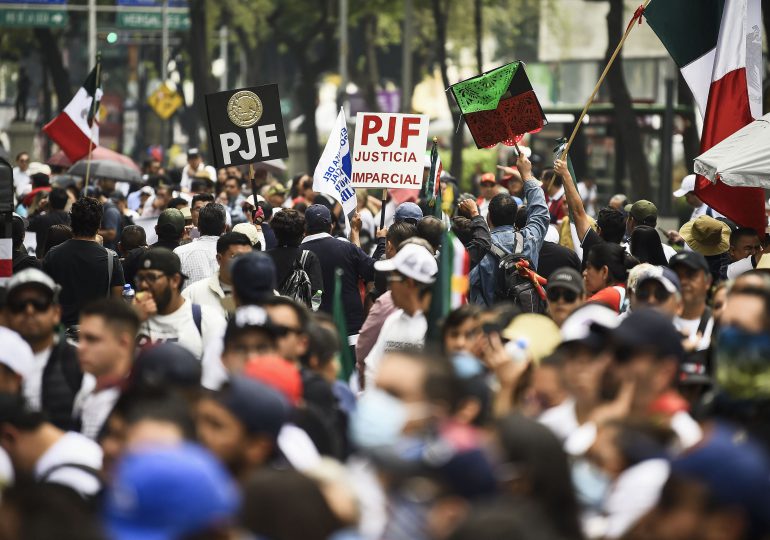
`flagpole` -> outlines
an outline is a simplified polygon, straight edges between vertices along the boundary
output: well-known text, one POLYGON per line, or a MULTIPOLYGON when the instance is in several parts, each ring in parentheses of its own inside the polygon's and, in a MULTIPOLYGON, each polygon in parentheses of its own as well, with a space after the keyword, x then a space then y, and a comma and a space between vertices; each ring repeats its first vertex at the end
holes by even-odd
MULTIPOLYGON (((96 113, 97 94, 100 86, 101 52, 99 50, 96 55, 96 81, 94 93, 91 106, 91 111, 92 123, 97 121, 95 117, 96 113)), ((93 145, 93 128, 91 125, 91 133, 89 137, 89 147, 85 181, 84 196, 87 193, 87 189, 89 185, 93 145)))
POLYGON ((646 8, 652 0, 645 0, 644 4, 639 6, 633 16, 622 38, 612 54, 594 89, 580 115, 570 136, 562 154, 561 159, 565 159, 577 133, 601 86, 624 44, 634 27, 637 19, 641 25, 642 17, 646 8))

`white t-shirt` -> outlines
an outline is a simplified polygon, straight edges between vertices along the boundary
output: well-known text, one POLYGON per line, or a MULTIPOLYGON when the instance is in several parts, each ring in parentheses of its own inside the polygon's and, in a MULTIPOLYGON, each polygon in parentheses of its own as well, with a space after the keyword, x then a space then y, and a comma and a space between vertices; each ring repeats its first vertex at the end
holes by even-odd
POLYGON ((568 397, 560 404, 544 411, 538 419, 538 422, 551 430, 562 443, 575 431, 579 428, 579 424, 576 413, 574 399, 568 397))
POLYGON ((210 306, 201 305, 201 331, 199 332, 194 320, 192 310, 192 303, 185 300, 181 307, 173 313, 166 315, 155 315, 144 322, 140 327, 138 338, 140 342, 148 340, 153 343, 164 342, 175 342, 191 351, 196 357, 200 359, 206 346, 211 340, 216 339, 223 335, 226 325, 226 321, 220 312, 210 306))
POLYGON ((75 398, 73 405, 73 415, 81 419, 81 433, 90 439, 96 440, 102 427, 106 421, 120 395, 120 391, 116 386, 95 391, 97 379, 91 374, 85 374, 81 388, 75 398))
POLYGON ((35 465, 34 476, 38 481, 45 478, 45 482, 63 485, 72 489, 84 496, 91 496, 96 494, 101 486, 100 482, 93 474, 74 467, 61 467, 48 475, 48 472, 60 465, 69 464, 81 465, 97 470, 101 470, 103 454, 101 447, 95 442, 76 432, 67 432, 42 455, 35 465))
POLYGON ((413 316, 409 316, 402 309, 398 309, 387 317, 384 322, 377 340, 365 360, 365 388, 374 388, 374 378, 380 362, 385 353, 415 346, 420 347, 424 344, 424 340, 427 329, 427 322, 423 313, 419 311, 413 316))
POLYGON ((29 366, 22 382, 22 392, 27 404, 31 410, 38 411, 42 410, 42 380, 44 371, 53 347, 50 347, 40 352, 34 354, 34 362, 29 366))
POLYGON ((700 341, 697 337, 697 333, 701 320, 700 318, 694 319, 684 319, 678 316, 674 317, 674 325, 680 332, 684 332, 689 338, 691 342, 697 341, 696 350, 700 351, 708 349, 710 345, 710 341, 714 323, 713 318, 709 318, 700 341))
POLYGON ((23 172, 17 167, 13 167, 13 182, 15 190, 17 197, 21 198, 27 190, 27 187, 31 185, 31 181, 30 177, 27 172, 23 172))

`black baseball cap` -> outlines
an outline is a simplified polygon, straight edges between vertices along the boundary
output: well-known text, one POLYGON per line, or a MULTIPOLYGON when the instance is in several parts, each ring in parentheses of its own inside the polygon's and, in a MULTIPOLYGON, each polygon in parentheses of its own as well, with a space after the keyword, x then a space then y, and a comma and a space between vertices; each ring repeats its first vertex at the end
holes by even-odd
MULTIPOLYGON (((684 360, 685 355, 682 343, 682 337, 675 328, 671 320, 657 310, 645 308, 632 311, 611 334, 612 341, 617 351, 624 350, 633 352, 637 351, 650 350, 660 358, 672 356, 680 363, 684 360)), ((617 361, 622 362, 628 359, 621 355, 617 355, 617 361)))
POLYGON ((252 304, 259 304, 268 298, 274 296, 274 291, 276 284, 276 271, 274 263, 271 257, 261 252, 254 251, 241 255, 232 261, 230 271, 234 291, 241 303, 245 305, 252 304))
POLYGON ((276 439, 284 423, 288 421, 291 410, 289 403, 280 392, 263 383, 241 375, 232 376, 222 389, 213 398, 241 422, 246 432, 250 434, 266 434, 276 439))
POLYGON ((549 276, 547 286, 548 290, 555 288, 562 288, 581 294, 585 292, 585 288, 584 281, 581 274, 573 268, 569 267, 564 267, 557 269, 549 276))
POLYGON ((693 251, 685 250, 687 251, 681 251, 671 257, 668 264, 669 268, 674 269, 676 265, 683 265, 695 270, 703 270, 706 274, 710 274, 710 267, 705 257, 700 253, 693 251))
POLYGON ((162 386, 169 384, 173 386, 196 388, 200 387, 202 369, 201 362, 187 349, 175 343, 167 342, 154 345, 142 350, 135 362, 132 372, 132 379, 139 384, 162 386))
POLYGON ((185 280, 188 277, 181 273, 181 263, 179 257, 169 249, 161 247, 155 247, 146 250, 139 258, 137 266, 137 270, 148 269, 159 270, 167 275, 180 274, 185 280))

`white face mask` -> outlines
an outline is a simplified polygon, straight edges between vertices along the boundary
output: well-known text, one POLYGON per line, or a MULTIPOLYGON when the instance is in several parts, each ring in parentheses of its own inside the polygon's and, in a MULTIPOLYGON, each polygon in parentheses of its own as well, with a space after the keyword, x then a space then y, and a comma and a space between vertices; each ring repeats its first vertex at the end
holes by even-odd
POLYGON ((357 403, 357 407, 351 418, 350 427, 350 436, 355 445, 361 448, 372 448, 392 445, 396 443, 409 419, 408 407, 400 400, 381 390, 376 388, 366 392, 357 403))
POLYGON ((600 468, 587 459, 581 458, 574 462, 571 468, 571 475, 575 490, 579 500, 583 506, 596 509, 600 508, 609 490, 612 481, 609 475, 600 468))

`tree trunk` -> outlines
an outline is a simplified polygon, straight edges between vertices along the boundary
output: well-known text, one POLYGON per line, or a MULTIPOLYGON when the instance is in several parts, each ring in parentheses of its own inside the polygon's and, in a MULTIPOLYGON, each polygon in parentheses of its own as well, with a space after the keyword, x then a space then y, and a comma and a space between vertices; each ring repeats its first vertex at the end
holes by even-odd
POLYGON ((482 16, 482 0, 474 0, 474 19, 476 47, 476 60, 478 73, 483 73, 482 39, 483 35, 482 16))
POLYGON ((69 72, 64 66, 58 40, 48 28, 34 28, 34 34, 38 42, 42 58, 50 76, 57 98, 57 106, 60 111, 68 104, 73 95, 70 85, 69 76, 69 72))
POLYGON ((297 98, 301 111, 304 116, 304 120, 302 124, 302 131, 306 139, 306 146, 307 172, 312 174, 320 157, 320 149, 318 141, 317 129, 315 115, 317 104, 317 95, 316 86, 317 74, 309 67, 303 58, 298 63, 299 71, 299 86, 297 90, 297 98))
MULTIPOLYGON (((451 92, 447 91, 446 96, 452 114, 453 124, 456 128, 452 135, 451 152, 451 161, 450 174, 456 178, 459 183, 462 179, 463 171, 463 150, 464 120, 451 92)), ((432 0, 433 15, 436 28, 436 38, 437 50, 443 85, 447 90, 450 85, 448 74, 448 68, 446 48, 447 34, 447 24, 449 5, 448 1, 443 7, 441 0, 432 0)))
POLYGON ((683 135, 683 148, 686 168, 689 174, 694 173, 694 160, 700 153, 700 140, 697 129, 696 120, 696 114, 699 114, 696 108, 692 94, 686 82, 679 71, 678 78, 678 104, 687 108, 687 112, 681 115, 685 123, 683 135))
POLYGON ((363 21, 363 25, 365 29, 365 53, 366 63, 364 93, 369 110, 375 112, 379 111, 379 105, 377 99, 377 88, 379 84, 379 71, 377 59, 375 39, 377 31, 377 16, 374 14, 368 14, 363 21))
POLYGON ((190 25, 188 49, 190 56, 191 69, 195 92, 193 105, 197 111, 199 122, 204 126, 208 125, 204 95, 213 91, 215 86, 210 73, 211 62, 208 49, 208 36, 207 29, 206 0, 190 0, 189 4, 190 20, 190 25))
MULTIPOLYGON (((642 143, 641 131, 638 124, 629 92, 625 80, 622 67, 622 57, 618 56, 608 74, 607 79, 610 94, 614 107, 614 120, 616 135, 616 145, 623 148, 623 152, 615 155, 625 155, 625 163, 620 164, 629 172, 631 182, 630 191, 633 200, 649 198, 651 191, 649 169, 642 143)), ((624 0, 610 0, 610 9, 607 16, 608 30, 608 46, 605 61, 608 61, 615 48, 622 38, 625 27, 624 20, 624 0)))

